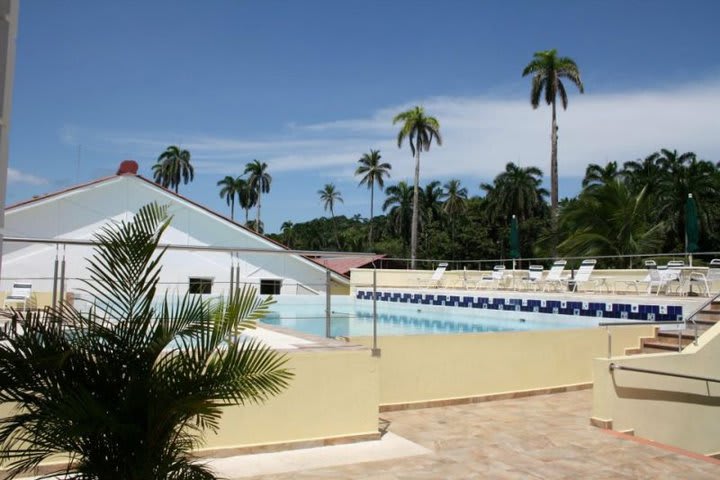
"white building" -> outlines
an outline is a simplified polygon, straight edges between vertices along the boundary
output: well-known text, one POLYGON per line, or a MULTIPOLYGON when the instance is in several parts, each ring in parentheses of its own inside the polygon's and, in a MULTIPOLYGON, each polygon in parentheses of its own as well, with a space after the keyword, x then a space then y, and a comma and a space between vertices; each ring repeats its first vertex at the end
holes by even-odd
MULTIPOLYGON (((9 206, 6 210, 5 237, 64 240, 92 240, 94 232, 113 221, 128 220, 144 205, 153 202, 169 207, 172 223, 161 239, 162 244, 190 246, 225 247, 282 252, 288 250, 284 246, 264 237, 221 215, 136 174, 136 162, 124 162, 117 175, 97 180, 9 206)), ((285 294, 317 294, 326 292, 327 278, 325 267, 303 256, 287 253, 237 252, 234 260, 228 251, 204 251, 168 250, 164 257, 161 283, 171 292, 185 293, 191 288, 202 293, 222 294, 229 291, 233 265, 233 280, 259 286, 262 293, 285 294)), ((92 247, 5 242, 3 250, 1 291, 8 292, 15 281, 31 281, 39 304, 48 303, 52 292, 56 257, 65 259, 64 292, 75 292, 82 287, 81 279, 88 279, 86 258, 91 255, 92 247)), ((349 280, 336 273, 331 274, 331 291, 347 291, 349 280)))

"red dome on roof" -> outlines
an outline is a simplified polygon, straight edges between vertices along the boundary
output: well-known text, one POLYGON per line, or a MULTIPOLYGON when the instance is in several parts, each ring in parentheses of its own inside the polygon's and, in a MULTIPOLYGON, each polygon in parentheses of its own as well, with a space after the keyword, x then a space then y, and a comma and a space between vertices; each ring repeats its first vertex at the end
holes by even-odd
POLYGON ((129 174, 137 174, 138 170, 138 165, 136 161, 132 160, 123 160, 120 164, 116 174, 118 175, 129 174))

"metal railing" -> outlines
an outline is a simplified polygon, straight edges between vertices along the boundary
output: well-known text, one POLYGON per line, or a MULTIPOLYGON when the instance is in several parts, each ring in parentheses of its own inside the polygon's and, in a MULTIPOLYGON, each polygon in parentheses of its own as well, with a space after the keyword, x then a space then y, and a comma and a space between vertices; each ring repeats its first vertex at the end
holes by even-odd
POLYGON ((673 372, 662 371, 658 370, 624 366, 616 364, 611 362, 609 365, 609 370, 611 373, 616 370, 622 370, 657 375, 703 381, 705 382, 720 383, 720 379, 702 376, 689 375, 673 372))

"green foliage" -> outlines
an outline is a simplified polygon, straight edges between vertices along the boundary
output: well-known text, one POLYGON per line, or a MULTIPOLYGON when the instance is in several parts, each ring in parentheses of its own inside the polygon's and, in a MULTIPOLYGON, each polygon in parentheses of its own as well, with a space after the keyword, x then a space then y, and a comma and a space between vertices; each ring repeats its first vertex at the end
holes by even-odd
POLYGON ((99 244, 89 261, 90 280, 85 291, 93 297, 94 306, 89 313, 81 313, 65 303, 58 310, 19 315, 17 331, 0 332, 0 402, 20 407, 0 421, 0 458, 14 476, 56 455, 68 455, 69 465, 60 478, 150 480, 159 479, 211 479, 215 476, 203 464, 191 462, 190 452, 201 444, 203 430, 217 431, 224 406, 262 402, 285 389, 293 374, 285 367, 286 359, 255 340, 246 340, 239 335, 266 313, 272 300, 259 298, 253 288, 238 291, 227 301, 208 302, 195 295, 157 301, 157 290, 164 250, 156 250, 161 236, 170 224, 166 208, 152 204, 142 208, 132 221, 104 227, 95 237, 99 244))
POLYGON ((191 164, 191 155, 189 151, 175 146, 169 146, 158 158, 156 163, 152 168, 154 181, 166 188, 174 189, 175 193, 178 193, 180 182, 186 184, 194 179, 194 170, 191 164))

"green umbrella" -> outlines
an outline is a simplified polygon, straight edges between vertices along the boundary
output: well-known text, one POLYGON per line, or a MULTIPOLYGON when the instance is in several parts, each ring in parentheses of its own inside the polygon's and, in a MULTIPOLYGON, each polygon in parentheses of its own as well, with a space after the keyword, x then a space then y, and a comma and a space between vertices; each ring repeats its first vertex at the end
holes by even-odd
POLYGON ((686 253, 692 253, 698 251, 699 231, 699 224, 696 204, 693 198, 692 194, 688 194, 685 211, 685 221, 686 253))
POLYGON ((516 259, 520 257, 520 252, 519 231, 517 218, 514 214, 512 217, 510 229, 510 254, 511 258, 516 259))

